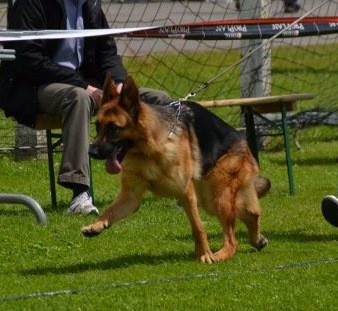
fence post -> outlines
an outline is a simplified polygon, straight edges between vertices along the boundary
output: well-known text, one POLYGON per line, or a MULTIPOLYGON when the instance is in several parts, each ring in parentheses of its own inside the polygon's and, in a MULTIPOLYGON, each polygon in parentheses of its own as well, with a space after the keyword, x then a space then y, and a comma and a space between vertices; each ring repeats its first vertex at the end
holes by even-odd
MULTIPOLYGON (((269 43, 258 50, 245 60, 242 62, 241 71, 241 97, 258 97, 268 95, 270 95, 271 91, 271 47, 269 43)), ((271 4, 271 0, 241 0, 241 5, 240 18, 247 19, 256 18, 267 18, 271 4)), ((251 40, 241 40, 241 52, 242 56, 246 55, 247 53, 261 45, 262 41, 261 39, 255 39, 251 40)))
MULTIPOLYGON (((241 58, 253 50, 258 49, 254 53, 244 60, 241 64, 241 97, 259 97, 269 95, 271 94, 271 44, 263 45, 259 48, 258 48, 262 43, 262 39, 255 39, 251 40, 241 40, 241 58)), ((268 17, 271 3, 271 0, 240 0, 240 19, 255 19, 268 17)), ((247 132, 246 134, 250 149, 259 164, 258 152, 259 146, 264 145, 264 138, 261 136, 257 136, 255 131, 253 132, 247 132)), ((255 117, 251 107, 242 108, 241 124, 246 124, 246 129, 254 127, 255 121, 255 117)))
POLYGON ((38 157, 46 152, 46 137, 44 131, 38 131, 34 129, 25 126, 17 123, 15 126, 15 150, 14 155, 15 157, 15 161, 27 160, 38 157))

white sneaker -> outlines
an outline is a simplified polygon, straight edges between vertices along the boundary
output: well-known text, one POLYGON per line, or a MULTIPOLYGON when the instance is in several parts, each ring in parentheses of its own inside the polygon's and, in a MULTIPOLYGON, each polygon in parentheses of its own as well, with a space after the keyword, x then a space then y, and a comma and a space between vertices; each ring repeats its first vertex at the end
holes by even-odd
POLYGON ((92 198, 88 192, 82 192, 71 201, 70 206, 68 209, 68 214, 79 215, 87 215, 92 214, 99 215, 99 213, 98 209, 94 206, 92 202, 92 198))

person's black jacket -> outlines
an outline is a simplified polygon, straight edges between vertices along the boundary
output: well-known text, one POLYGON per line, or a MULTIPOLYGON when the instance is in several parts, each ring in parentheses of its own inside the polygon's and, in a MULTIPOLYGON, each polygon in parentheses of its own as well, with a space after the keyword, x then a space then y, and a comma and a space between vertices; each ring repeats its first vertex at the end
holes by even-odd
MULTIPOLYGON (((78 72, 53 63, 51 60, 60 43, 60 39, 31 40, 7 42, 3 47, 16 50, 16 58, 14 62, 2 62, 0 68, 0 107, 4 110, 7 117, 13 117, 20 123, 34 127, 36 119, 36 107, 37 89, 39 85, 57 82, 64 83, 86 88, 89 83, 98 87, 102 87, 106 72, 110 70, 112 79, 119 82, 126 80, 127 72, 123 66, 121 58, 117 53, 116 43, 112 36, 85 37, 84 59, 82 66, 78 72)), ((66 15, 63 0, 16 0, 13 6, 8 9, 8 30, 27 30, 66 29, 66 15)), ((95 29, 110 28, 101 8, 101 0, 87 0, 84 6, 84 29, 95 29)))

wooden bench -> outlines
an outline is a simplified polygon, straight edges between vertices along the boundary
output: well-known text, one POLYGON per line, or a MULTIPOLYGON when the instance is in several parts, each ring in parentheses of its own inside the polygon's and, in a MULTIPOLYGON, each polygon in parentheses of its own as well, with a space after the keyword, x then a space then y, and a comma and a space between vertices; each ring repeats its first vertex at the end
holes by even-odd
MULTIPOLYGON (((297 101, 314 99, 314 95, 310 93, 303 93, 299 94, 295 94, 274 96, 254 97, 250 98, 230 99, 211 101, 203 101, 199 103, 206 107, 229 107, 240 106, 243 110, 245 121, 247 139, 251 150, 254 156, 259 163, 257 140, 255 121, 255 116, 261 117, 265 113, 281 113, 281 117, 282 125, 280 130, 284 140, 284 146, 286 158, 287 170, 289 186, 289 191, 291 195, 295 195, 294 184, 293 167, 291 153, 289 134, 287 120, 287 112, 295 110, 297 101)), ((277 124, 276 127, 280 127, 277 124)))

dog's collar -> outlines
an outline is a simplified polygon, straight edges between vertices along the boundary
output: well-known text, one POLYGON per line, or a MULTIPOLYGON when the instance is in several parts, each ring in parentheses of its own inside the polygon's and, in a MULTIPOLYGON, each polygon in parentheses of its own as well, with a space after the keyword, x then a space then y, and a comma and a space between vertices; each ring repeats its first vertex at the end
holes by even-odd
POLYGON ((174 123, 172 127, 168 133, 168 138, 171 138, 173 133, 174 133, 175 129, 177 125, 178 119, 181 113, 181 108, 182 104, 180 100, 179 100, 169 103, 168 105, 176 110, 175 114, 175 118, 174 123))

